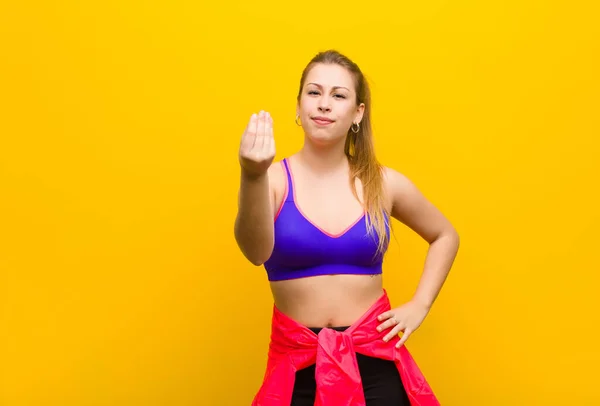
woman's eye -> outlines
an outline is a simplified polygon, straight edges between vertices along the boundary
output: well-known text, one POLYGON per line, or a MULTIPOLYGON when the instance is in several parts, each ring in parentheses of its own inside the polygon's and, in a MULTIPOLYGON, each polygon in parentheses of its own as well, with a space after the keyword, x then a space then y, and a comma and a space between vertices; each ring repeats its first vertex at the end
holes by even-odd
MULTIPOLYGON (((314 90, 311 90, 307 92, 309 95, 319 95, 319 92, 314 90)), ((345 95, 341 94, 334 94, 334 97, 337 98, 345 99, 346 97, 345 95)))

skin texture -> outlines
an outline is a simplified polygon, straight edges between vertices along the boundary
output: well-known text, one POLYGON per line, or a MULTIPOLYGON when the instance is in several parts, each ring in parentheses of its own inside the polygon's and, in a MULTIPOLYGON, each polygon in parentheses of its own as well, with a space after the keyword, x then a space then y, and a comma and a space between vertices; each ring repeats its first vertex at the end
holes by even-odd
MULTIPOLYGON (((338 234, 354 223, 363 213, 363 208, 352 192, 348 182, 349 166, 344 150, 345 139, 351 125, 361 123, 365 106, 356 102, 353 76, 343 67, 333 64, 317 64, 308 72, 297 107, 297 118, 304 130, 304 144, 300 151, 288 158, 294 182, 296 204, 309 221, 331 234, 338 234), (332 120, 328 123, 315 121, 315 116, 332 120)), ((450 270, 459 246, 458 234, 451 224, 435 206, 431 204, 408 178, 394 169, 386 167, 384 171, 384 187, 386 194, 386 209, 393 217, 413 230, 430 244, 422 276, 413 297, 406 303, 381 315, 379 329, 389 330, 386 339, 403 332, 399 346, 422 324, 435 300, 450 270)), ((260 265, 269 258, 273 248, 273 219, 285 195, 286 177, 281 164, 273 161, 275 154, 275 140, 272 119, 268 113, 262 112, 251 118, 240 145, 241 182, 239 207, 235 225, 235 236, 242 252, 254 265, 260 265)), ((358 319, 383 293, 382 275, 325 275, 270 283, 275 304, 281 311, 303 324, 312 327, 348 326, 358 319)), ((358 195, 362 199, 362 186, 357 179, 356 184, 358 195)))

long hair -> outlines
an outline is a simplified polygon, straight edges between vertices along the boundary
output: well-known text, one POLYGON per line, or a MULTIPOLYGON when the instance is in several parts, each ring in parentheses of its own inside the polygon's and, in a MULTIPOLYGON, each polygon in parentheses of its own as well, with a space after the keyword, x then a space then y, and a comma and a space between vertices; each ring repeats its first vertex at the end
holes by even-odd
POLYGON ((383 182, 383 168, 376 158, 373 141, 371 122, 371 97, 369 85, 364 75, 356 63, 334 49, 319 53, 313 57, 303 71, 300 82, 300 87, 297 98, 299 102, 306 77, 312 67, 316 64, 337 64, 347 69, 352 75, 354 79, 357 106, 363 102, 365 106, 363 117, 357 134, 349 128, 347 135, 344 149, 350 165, 350 183, 354 196, 359 200, 355 185, 356 177, 361 181, 363 189, 363 206, 366 212, 367 230, 377 241, 377 254, 383 254, 389 241, 388 228, 390 224, 385 215, 385 200, 383 182))

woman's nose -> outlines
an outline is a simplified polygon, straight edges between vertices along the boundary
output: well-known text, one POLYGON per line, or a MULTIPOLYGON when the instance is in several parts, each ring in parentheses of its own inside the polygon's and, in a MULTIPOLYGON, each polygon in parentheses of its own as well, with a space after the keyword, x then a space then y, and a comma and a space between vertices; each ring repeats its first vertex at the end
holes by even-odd
POLYGON ((325 102, 321 102, 319 106, 319 111, 324 112, 330 112, 331 110, 330 105, 325 102))

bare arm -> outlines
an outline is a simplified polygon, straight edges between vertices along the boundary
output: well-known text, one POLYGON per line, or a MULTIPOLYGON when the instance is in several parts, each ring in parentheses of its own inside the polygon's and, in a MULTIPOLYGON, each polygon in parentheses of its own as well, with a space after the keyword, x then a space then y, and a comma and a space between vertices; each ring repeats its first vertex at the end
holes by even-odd
POLYGON ((273 202, 269 179, 268 171, 275 155, 275 150, 272 127, 272 119, 268 113, 260 112, 258 116, 253 115, 243 136, 240 147, 240 157, 241 173, 238 208, 234 229, 234 233, 238 246, 246 258, 255 265, 260 265, 270 257, 274 245, 273 216, 273 202))
POLYGON ((413 299, 428 308, 432 306, 440 291, 450 271, 459 248, 459 237, 457 231, 443 214, 430 202, 424 196, 408 178, 394 170, 387 168, 386 173, 388 189, 392 199, 392 216, 399 220, 418 234, 429 243, 429 247, 422 275, 413 299))
POLYGON ((240 186, 238 210, 234 230, 235 237, 239 247, 247 259, 255 265, 260 265, 270 257, 272 251, 274 242, 273 219, 273 210, 268 175, 250 176, 242 171, 240 186))

